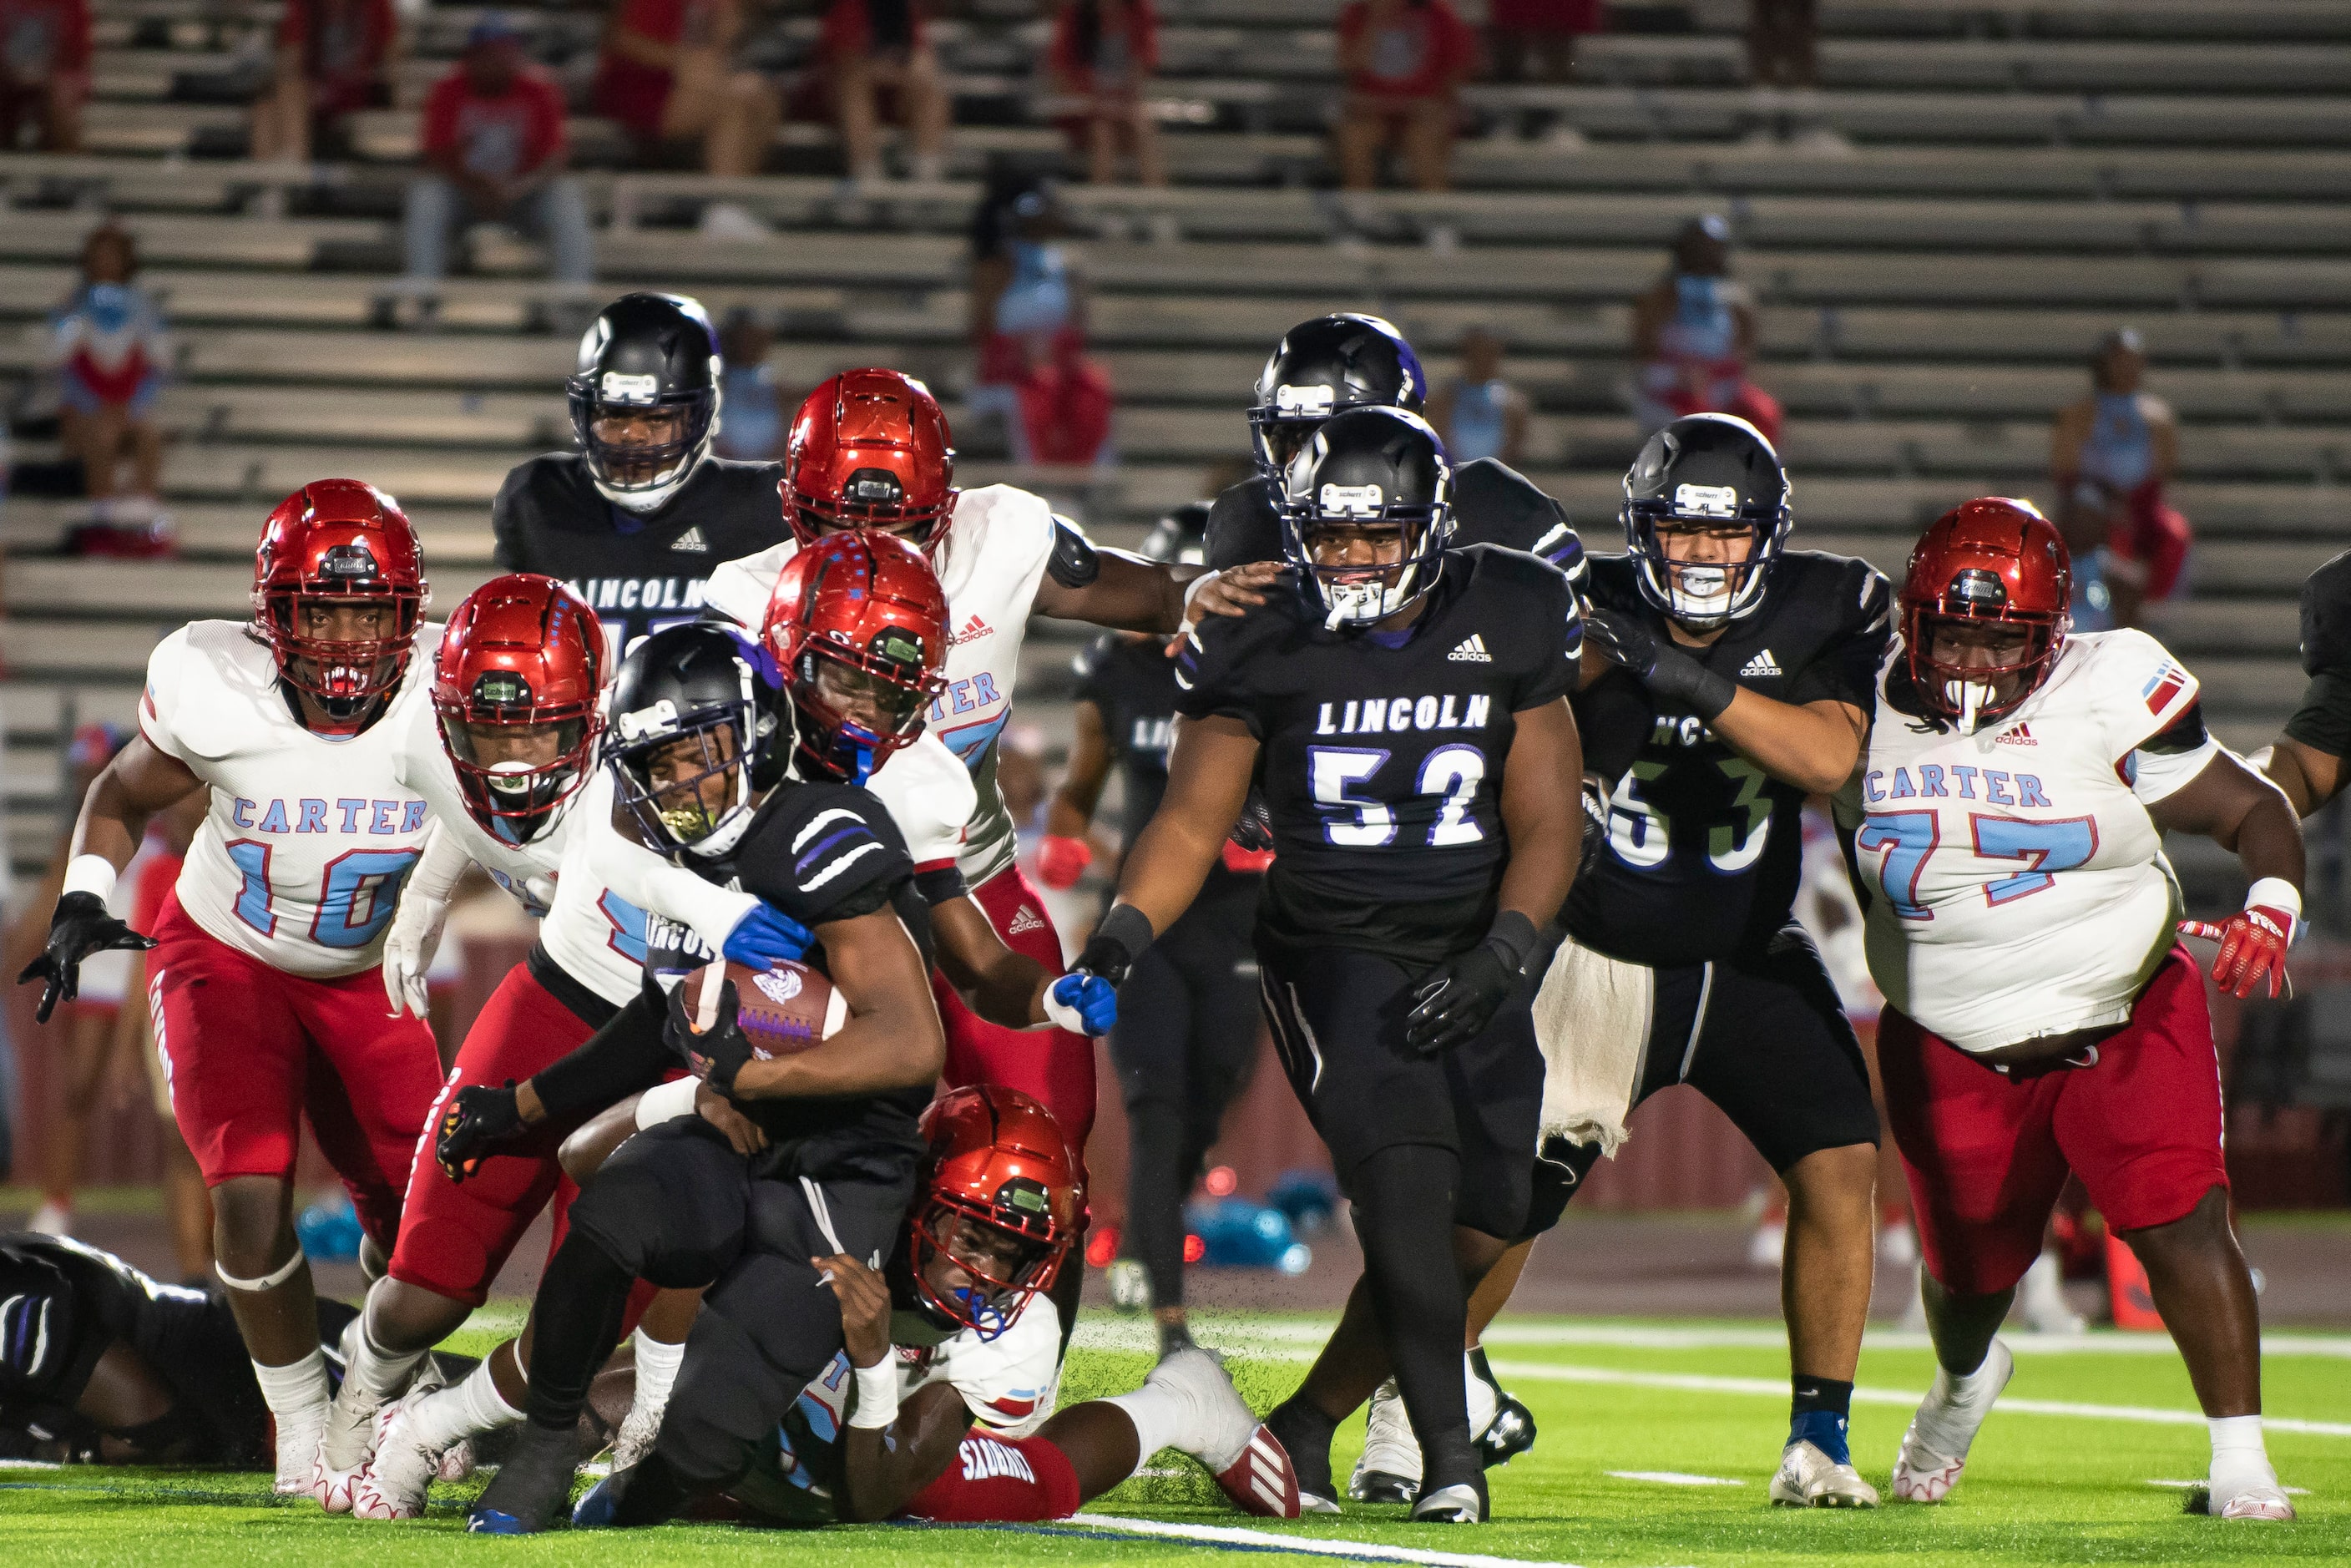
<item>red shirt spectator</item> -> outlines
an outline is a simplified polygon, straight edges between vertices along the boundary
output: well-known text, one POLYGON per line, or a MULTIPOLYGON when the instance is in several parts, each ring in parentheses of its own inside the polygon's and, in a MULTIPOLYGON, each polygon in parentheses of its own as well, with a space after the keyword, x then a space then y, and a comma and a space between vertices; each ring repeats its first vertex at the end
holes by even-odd
POLYGON ((397 22, 392 0, 288 0, 277 37, 280 47, 299 49, 313 113, 337 114, 373 106, 383 100, 378 86, 396 33, 397 22))
POLYGON ((1476 57, 1477 37, 1444 0, 1402 0, 1401 4, 1379 6, 1375 16, 1374 0, 1353 0, 1341 14, 1338 28, 1342 56, 1369 32, 1369 51, 1364 66, 1349 73, 1348 87, 1355 93, 1383 99, 1425 99, 1445 93, 1468 68, 1476 57))
POLYGON ((463 64, 436 82, 424 107, 423 151, 429 162, 438 162, 442 154, 454 154, 458 168, 470 174, 501 182, 514 182, 543 167, 565 148, 563 95, 551 78, 538 67, 526 65, 514 69, 503 92, 485 93, 463 64))
MULTIPOLYGON (((671 70, 629 57, 608 46, 601 57, 594 89, 594 101, 599 112, 621 122, 643 138, 658 137, 673 78, 671 70)), ((697 0, 622 0, 613 16, 613 25, 660 45, 675 46, 688 38, 689 13, 707 9, 697 0)))
POLYGON ((1103 44, 1119 36, 1103 25, 1097 10, 1091 50, 1080 37, 1081 5, 1064 5, 1057 15, 1047 57, 1048 68, 1077 91, 1090 94, 1133 90, 1139 82, 1155 71, 1158 63, 1155 14, 1148 0, 1126 0, 1123 61, 1104 60, 1103 44))
POLYGON ((26 89, 44 86, 52 76, 85 76, 89 71, 91 54, 90 17, 87 0, 0 0, 0 86, 26 89))

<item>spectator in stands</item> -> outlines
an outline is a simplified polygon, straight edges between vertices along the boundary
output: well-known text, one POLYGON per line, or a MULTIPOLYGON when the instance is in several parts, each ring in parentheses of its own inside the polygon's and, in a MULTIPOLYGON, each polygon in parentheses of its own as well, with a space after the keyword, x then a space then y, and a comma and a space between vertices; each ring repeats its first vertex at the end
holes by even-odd
POLYGON ((1106 373, 1085 355, 1087 297, 1082 271, 1061 242, 1068 231, 1065 217, 1050 183, 1039 183, 1014 193, 997 208, 985 204, 976 229, 971 291, 977 367, 967 408, 1002 416, 1013 460, 1019 463, 1084 464, 1107 461, 1112 392, 1106 373))
POLYGON ((1677 417, 1698 413, 1728 413, 1745 419, 1776 444, 1782 414, 1777 402, 1747 379, 1747 365, 1758 338, 1758 319, 1746 290, 1732 277, 1729 227, 1720 216, 1708 214, 1689 221, 1674 240, 1669 271, 1634 302, 1632 350, 1639 369, 1632 400, 1635 419, 1644 436, 1677 417))
MULTIPOLYGON (((134 282, 139 265, 132 235, 110 222, 92 231, 83 242, 81 284, 50 319, 50 363, 57 377, 64 446, 82 466, 85 493, 93 500, 92 520, 100 534, 122 530, 129 553, 154 553, 136 547, 138 538, 169 537, 158 507, 164 434, 153 413, 173 355, 156 298, 134 282), (120 468, 127 454, 132 475, 127 493, 120 483, 120 468)), ((101 538, 91 545, 97 551, 109 549, 101 538)))
POLYGON ((1805 89, 1817 87, 1817 0, 1749 0, 1749 24, 1745 39, 1750 79, 1758 86, 1805 89))
POLYGON ((1458 112, 1458 92, 1478 52, 1475 36, 1444 0, 1350 0, 1338 22, 1339 64, 1347 82, 1335 139, 1342 183, 1348 189, 1371 189, 1376 184, 1382 153, 1400 150, 1413 187, 1423 192, 1446 190, 1458 112))
POLYGON ((308 163, 314 147, 339 138, 342 120, 357 110, 388 106, 397 43, 397 21, 392 0, 287 0, 277 28, 272 78, 251 109, 250 152, 255 160, 308 163))
POLYGON ((1493 330, 1473 326, 1462 338, 1460 373, 1437 390, 1427 403, 1427 413, 1457 465, 1481 458, 1495 458, 1513 468, 1523 463, 1529 423, 1529 400, 1505 379, 1502 371, 1503 341, 1493 330))
POLYGON ((908 173, 918 182, 942 179, 951 107, 936 57, 926 35, 921 0, 830 0, 823 17, 820 58, 831 92, 849 175, 854 181, 874 181, 883 177, 880 132, 883 93, 893 98, 912 144, 908 173))
POLYGON ((1603 21, 1601 0, 1489 0, 1488 36, 1495 78, 1503 82, 1520 82, 1533 78, 1554 84, 1566 84, 1572 78, 1577 36, 1599 31, 1603 21))
POLYGON ((91 27, 88 0, 0 0, 0 152, 18 150, 26 126, 33 128, 37 151, 71 153, 80 150, 82 111, 90 89, 91 27))
POLYGON ((585 204, 577 183, 568 175, 563 94, 547 73, 524 60, 520 38, 507 19, 493 12, 475 23, 460 61, 434 86, 425 104, 422 151, 428 171, 412 182, 407 192, 405 237, 408 284, 427 300, 446 270, 453 235, 466 220, 504 223, 534 233, 552 252, 554 276, 566 284, 587 285, 593 277, 592 246, 585 204))
MULTIPOLYGON (((747 176, 759 173, 781 115, 781 96, 775 85, 758 71, 735 68, 735 51, 744 37, 746 16, 742 0, 619 0, 605 27, 594 89, 596 111, 621 122, 636 138, 640 158, 651 162, 679 142, 698 142, 705 172, 716 175, 747 176)), ((767 238, 767 225, 737 204, 720 202, 705 206, 700 224, 705 237, 740 239, 767 238)))
POLYGON ((2182 589, 2192 537, 2187 518, 2165 502, 2165 489, 2178 468, 2178 423, 2165 401, 2140 391, 2147 362, 2140 333, 2124 327, 2103 339, 2091 361, 2093 393, 2060 411, 2052 434, 2053 480, 2060 500, 2058 517, 2075 561, 2076 624, 2085 629, 2137 623, 2143 604, 2174 598, 2182 589))
POLYGON ((738 307, 725 317, 719 334, 722 361, 719 427, 715 439, 718 454, 725 458, 761 462, 781 461, 784 451, 789 413, 768 361, 774 334, 757 310, 738 307))
POLYGON ((1160 186, 1167 183, 1158 135, 1145 89, 1157 63, 1157 22, 1149 0, 1061 0, 1046 60, 1051 93, 1077 108, 1060 121, 1088 162, 1088 180, 1100 185, 1113 183, 1122 153, 1132 155, 1139 185, 1160 186))

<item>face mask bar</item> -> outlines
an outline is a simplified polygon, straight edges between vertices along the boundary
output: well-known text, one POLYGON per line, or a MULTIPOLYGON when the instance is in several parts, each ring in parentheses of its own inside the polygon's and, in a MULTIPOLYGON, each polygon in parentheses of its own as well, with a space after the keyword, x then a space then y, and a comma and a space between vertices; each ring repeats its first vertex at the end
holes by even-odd
POLYGON ((438 714, 447 752, 469 814, 486 830, 507 843, 524 844, 542 836, 559 820, 561 809, 578 795, 589 778, 592 737, 585 717, 496 719, 443 706, 438 714), (536 764, 514 758, 485 762, 477 751, 478 730, 553 727, 557 757, 547 762, 536 764))
POLYGON ((998 1223, 994 1217, 934 1197, 910 1228, 912 1273, 918 1299, 935 1315, 977 1332, 983 1340, 992 1340, 1008 1327, 1033 1296, 1050 1288, 1067 1251, 1067 1244, 1046 1241, 998 1223), (947 1243, 958 1220, 967 1218, 1020 1239, 1027 1253, 1008 1278, 998 1278, 986 1266, 957 1252, 947 1243), (928 1279, 930 1259, 943 1254, 975 1282, 941 1297, 928 1279))
POLYGON ((1629 548, 1639 563, 1645 597, 1667 615, 1691 627, 1711 628, 1740 616, 1760 601, 1769 565, 1775 559, 1787 525, 1784 509, 1771 517, 1758 516, 1758 507, 1742 507, 1729 517, 1692 515, 1663 500, 1627 502, 1625 515, 1629 548), (1733 521, 1744 523, 1750 542, 1748 558, 1741 562, 1677 563, 1667 556, 1658 534, 1659 525, 1668 523, 1719 526, 1733 521), (1691 592, 1693 578, 1702 582, 1706 572, 1717 572, 1721 592, 1710 595, 1691 592))
POLYGON ((275 591, 266 598, 266 639, 276 650, 281 678, 317 702, 336 725, 356 724, 374 702, 399 685, 413 654, 413 640, 422 608, 422 595, 413 591, 376 590, 356 592, 319 591, 308 589, 275 591), (381 605, 392 610, 398 629, 392 636, 356 640, 308 638, 296 632, 297 617, 304 602, 342 606, 381 605))
POLYGON ((709 847, 709 841, 745 812, 748 799, 747 703, 744 708, 726 706, 703 708, 682 717, 674 727, 637 744, 623 744, 611 757, 621 803, 630 814, 643 841, 657 849, 709 847), (651 778, 652 762, 682 741, 695 741, 699 768, 689 775, 656 785, 651 778), (702 787, 709 779, 724 778, 727 788, 722 803, 714 809, 703 798, 702 787), (716 740, 721 730, 732 735, 731 749, 716 740))
POLYGON ((628 494, 662 492, 680 482, 707 442, 716 423, 718 395, 716 390, 651 397, 642 402, 608 402, 581 377, 574 377, 569 391, 569 404, 575 434, 594 480, 606 490, 628 494), (676 434, 667 440, 641 444, 609 443, 597 434, 597 425, 607 420, 674 412, 676 434), (642 473, 643 477, 622 477, 631 471, 642 473))
POLYGON ((1441 501, 1432 507, 1383 507, 1373 512, 1331 514, 1313 503, 1287 505, 1282 511, 1287 554, 1314 601, 1324 612, 1326 629, 1369 625, 1399 613, 1431 587, 1455 526, 1449 506, 1441 501), (1401 526, 1405 546, 1403 556, 1394 564, 1327 567, 1315 561, 1311 549, 1312 534, 1322 526, 1341 527, 1389 522, 1401 526))
POLYGON ((2041 676, 2053 658, 2063 629, 2062 619, 2011 613, 1972 615, 1913 604, 1904 611, 1904 634, 1909 674, 1917 698, 1932 714, 1957 726, 1962 734, 1972 734, 1985 723, 1997 721, 2016 709, 2039 687, 2041 676), (1947 664, 1933 656, 1933 638, 1943 624, 1997 627, 2026 632, 2023 658, 1999 665, 1964 666, 1947 664), (2003 701, 1997 699, 2001 685, 2011 679, 2018 683, 2015 694, 2003 701))

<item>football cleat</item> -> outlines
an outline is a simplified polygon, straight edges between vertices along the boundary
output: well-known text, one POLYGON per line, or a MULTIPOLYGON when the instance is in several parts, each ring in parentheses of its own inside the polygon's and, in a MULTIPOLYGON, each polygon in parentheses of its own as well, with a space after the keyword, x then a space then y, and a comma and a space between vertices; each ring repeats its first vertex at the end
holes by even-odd
POLYGON ((1838 1508, 1874 1508, 1879 1505, 1879 1496, 1849 1462, 1836 1462, 1810 1440, 1800 1440, 1788 1445, 1768 1490, 1771 1501, 1778 1506, 1838 1508))
POLYGON ((1145 1382, 1177 1396, 1186 1406, 1186 1417, 1177 1431, 1176 1446, 1201 1463, 1237 1508, 1257 1517, 1293 1519, 1301 1511, 1300 1487, 1288 1453, 1277 1437, 1249 1409, 1214 1354, 1189 1344, 1163 1356, 1145 1382))
POLYGON ((329 1406, 325 1401, 287 1416, 275 1417, 275 1474, 272 1492, 282 1497, 315 1496, 319 1447, 325 1429, 329 1406))
POLYGON ((1474 1441, 1485 1469, 1507 1464, 1512 1458, 1531 1448, 1539 1433, 1531 1411, 1521 1401, 1505 1394, 1492 1420, 1474 1441))
POLYGON ((1422 1469, 1421 1455, 1403 1400, 1393 1378, 1375 1390, 1367 1413, 1365 1443, 1348 1486, 1348 1497, 1362 1503, 1410 1504, 1418 1497, 1422 1469))
POLYGON ((1142 1263, 1130 1258, 1113 1260, 1106 1271, 1106 1281, 1113 1308, 1122 1312, 1133 1313, 1147 1310, 1152 1303, 1147 1273, 1142 1263))
POLYGON ((1270 1430, 1261 1424, 1255 1427, 1238 1459, 1215 1474, 1215 1480, 1229 1500, 1245 1513, 1266 1518, 1296 1519, 1304 1511, 1301 1495, 1288 1454, 1270 1430))
POLYGON ((616 1472, 633 1467, 651 1453, 658 1437, 667 1402, 666 1396, 657 1400, 644 1400, 632 1404, 615 1436, 610 1453, 610 1467, 616 1472))
POLYGON ((2014 1370, 2013 1355, 1997 1337, 1991 1343, 1983 1364, 1967 1377, 1956 1379, 1941 1368, 1904 1435, 1891 1479, 1891 1493, 1896 1500, 1924 1503, 1940 1502, 1958 1482, 1974 1437, 2014 1370))
POLYGON ((2293 1521, 2298 1516, 2281 1485, 2272 1477, 2267 1480, 2257 1480, 2239 1488, 2223 1500, 2208 1492, 2206 1511, 2218 1519, 2259 1521, 2293 1521))
POLYGON ((467 1517, 468 1532, 501 1534, 525 1534, 544 1531, 558 1515, 569 1513, 569 1491, 577 1469, 576 1437, 571 1428, 557 1430, 527 1421, 517 1427, 516 1445, 467 1517))
MULTIPOLYGON (((373 1521, 413 1519, 422 1516, 427 1490, 434 1479, 460 1479, 443 1473, 447 1457, 434 1451, 416 1437, 413 1407, 438 1391, 418 1387, 401 1400, 386 1406, 378 1414, 371 1462, 356 1479, 351 1490, 350 1510, 356 1518, 373 1521)), ((450 1450, 452 1456, 464 1449, 469 1473, 471 1444, 467 1441, 450 1450)))
POLYGON ((372 1461, 383 1416, 397 1402, 391 1399, 369 1400, 351 1377, 346 1377, 328 1414, 320 1444, 313 1464, 312 1496, 329 1514, 352 1511, 355 1487, 372 1461))
POLYGON ((571 1522, 575 1528, 592 1529, 611 1528, 616 1511, 619 1493, 613 1483, 622 1468, 616 1464, 612 1473, 601 1479, 584 1494, 572 1511, 571 1522))
POLYGON ((1474 1524, 1487 1521, 1489 1503, 1481 1476, 1475 1483, 1459 1483, 1440 1488, 1422 1498, 1414 1505, 1412 1516, 1414 1521, 1455 1524, 1474 1524))

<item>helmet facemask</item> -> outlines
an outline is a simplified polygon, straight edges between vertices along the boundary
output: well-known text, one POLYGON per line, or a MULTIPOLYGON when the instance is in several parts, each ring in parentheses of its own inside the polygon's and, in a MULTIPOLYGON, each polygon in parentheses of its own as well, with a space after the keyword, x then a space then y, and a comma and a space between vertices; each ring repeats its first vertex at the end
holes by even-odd
POLYGON ((660 508, 690 476, 708 450, 719 419, 721 395, 717 386, 663 394, 656 376, 609 372, 575 375, 569 382, 569 406, 574 430, 593 482, 610 500, 632 511, 648 512, 660 508))
POLYGON ((1013 1177, 998 1191, 991 1205, 932 1193, 910 1221, 908 1257, 916 1299, 927 1315, 943 1323, 976 1331, 983 1340, 993 1340, 1008 1328, 1033 1296, 1052 1287, 1071 1241, 1054 1222, 1050 1197, 1043 1184, 1031 1177, 1013 1177))
POLYGON ((592 708, 537 706, 524 678, 509 670, 489 670, 478 676, 465 702, 434 701, 445 751, 455 771, 466 812, 486 831, 503 842, 525 845, 549 833, 589 779, 600 724, 592 708))
POLYGON ((810 637, 800 649, 790 674, 790 693, 798 723, 799 755, 815 772, 862 786, 890 756, 919 738, 925 726, 928 706, 945 685, 945 674, 925 669, 920 642, 894 625, 877 632, 869 648, 860 651, 833 637, 810 637))
MULTIPOLYGON (((1435 584, 1455 524, 1445 481, 1440 476, 1435 502, 1424 507, 1389 501, 1377 484, 1356 486, 1324 484, 1284 506, 1285 549, 1310 598, 1323 612, 1325 629, 1370 626, 1401 612, 1435 584), (1326 562, 1318 549, 1357 559, 1326 562)), ((1302 455, 1291 469, 1292 484, 1311 488, 1311 453, 1302 455)))
POLYGON ((726 854, 740 840, 765 793, 755 782, 755 759, 773 732, 776 720, 756 695, 754 669, 743 664, 740 699, 682 711, 664 696, 645 709, 613 715, 608 755, 615 775, 619 802, 630 814, 643 843, 674 860, 683 852, 713 858, 726 854))
MULTIPOLYGON (((281 678, 316 705, 328 719, 324 733, 354 734, 401 684, 413 656, 415 632, 423 612, 423 593, 359 579, 355 571, 349 582, 310 580, 298 587, 262 593, 264 636, 273 649, 281 678), (330 626, 336 612, 377 612, 375 634, 347 637, 315 634, 313 612, 325 612, 330 626)), ((324 569, 330 572, 342 565, 373 570, 373 558, 361 547, 345 546, 328 550, 324 569)))
POLYGON ((2067 616, 2020 611, 2009 605, 2005 588, 1996 572, 1972 567, 1958 572, 1934 604, 1909 603, 1904 609, 1904 634, 1908 670, 1917 700, 1931 714, 1956 726, 1961 734, 1974 734, 1984 723, 1999 721, 2022 706, 2041 686, 2063 645, 2067 616), (1945 657, 1938 643, 1948 632, 1959 644, 1987 656, 1980 660, 1945 657))
POLYGON ((1787 508, 1741 504, 1735 487, 1685 484, 1671 499, 1627 499, 1624 515, 1629 550, 1638 563, 1642 595, 1668 617, 1695 630, 1710 630, 1745 614, 1761 601, 1769 566, 1775 558, 1788 528, 1787 508), (1686 533, 1744 538, 1747 549, 1738 559, 1693 560, 1674 556, 1667 548, 1667 536, 1686 533))

